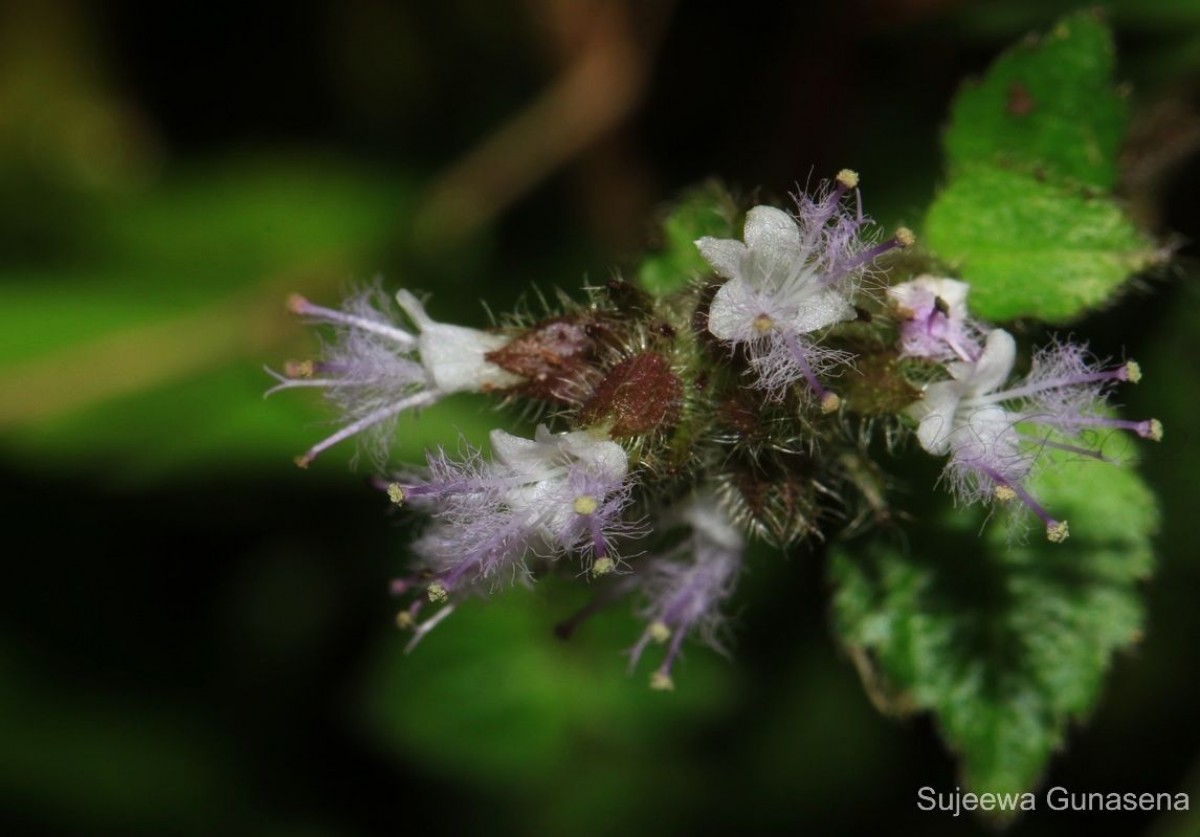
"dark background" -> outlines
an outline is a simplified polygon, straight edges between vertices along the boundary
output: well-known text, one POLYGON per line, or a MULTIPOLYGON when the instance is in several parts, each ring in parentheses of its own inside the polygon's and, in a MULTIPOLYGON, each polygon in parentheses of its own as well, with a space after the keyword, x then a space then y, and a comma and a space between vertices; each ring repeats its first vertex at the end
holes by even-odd
MULTIPOLYGON (((639 631, 631 614, 612 612, 565 645, 549 629, 579 601, 571 585, 552 580, 458 613, 407 658, 386 583, 403 568, 406 531, 337 449, 303 473, 289 459, 319 436, 328 417, 314 399, 289 393, 264 402, 262 365, 313 351, 312 338, 282 313, 291 289, 331 304, 350 283, 381 272, 389 284, 432 291, 434 316, 479 325, 539 287, 570 290, 634 265, 661 208, 678 190, 715 174, 743 196, 775 197, 847 165, 862 173, 865 205, 881 222, 917 224, 939 181, 938 130, 956 86, 1019 36, 1049 26, 1067 3, 934 0, 767 5, 563 0, 251 4, 79 3, 0 3, 0 485, 7 579, 0 619, 0 827, 9 832, 349 834, 399 833, 695 833, 780 830, 949 834, 989 830, 975 821, 916 811, 917 788, 954 789, 956 773, 929 720, 895 722, 877 715, 831 635, 821 550, 758 551, 734 603, 738 640, 732 661, 695 647, 679 667, 675 694, 652 694, 619 656, 639 631)), ((1179 245, 1178 265, 1077 327, 1099 353, 1137 356, 1148 380, 1127 395, 1130 414, 1161 417, 1167 442, 1144 453, 1144 472, 1163 497, 1160 573, 1149 584, 1145 641, 1117 660, 1094 718, 1072 734, 1044 780, 1075 791, 1186 791, 1200 805, 1200 679, 1194 515, 1200 448, 1194 429, 1200 311, 1193 243, 1200 234, 1200 9, 1192 2, 1111 3, 1123 78, 1135 99, 1123 197, 1142 224, 1179 245)), ((402 423, 401 455, 414 460, 426 444, 517 420, 466 398, 402 423)), ((1196 816, 1112 815, 1086 817, 1085 828, 1162 835, 1197 833, 1196 816)), ((1075 820, 1043 810, 1020 821, 1012 834, 1055 834, 1075 820)), ((918 514, 928 487, 905 485, 897 502, 918 514)))

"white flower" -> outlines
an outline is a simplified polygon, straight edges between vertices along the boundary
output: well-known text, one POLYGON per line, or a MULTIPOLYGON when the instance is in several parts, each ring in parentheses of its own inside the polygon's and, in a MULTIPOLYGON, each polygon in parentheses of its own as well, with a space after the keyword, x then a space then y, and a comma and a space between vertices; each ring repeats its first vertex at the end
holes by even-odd
POLYGON ((1038 417, 1005 407, 1005 402, 1019 401, 1039 386, 1002 389, 1011 374, 1016 354, 1015 340, 1007 331, 996 329, 988 333, 982 352, 974 363, 954 362, 947 367, 953 380, 927 385, 922 399, 909 408, 910 415, 919 421, 917 433, 922 448, 934 455, 950 457, 944 473, 954 493, 965 502, 1017 499, 1044 522, 1049 541, 1061 542, 1069 536, 1067 522, 1056 520, 1023 486, 1043 448, 1053 447, 1092 456, 1093 452, 1045 438, 1035 440, 1023 435, 1017 426, 1024 421, 1038 421, 1038 417))
POLYGON ((382 460, 400 413, 426 407, 451 394, 468 391, 486 391, 516 386, 525 380, 486 360, 486 354, 508 344, 506 336, 433 321, 417 298, 405 289, 398 292, 395 298, 413 327, 401 326, 399 315, 378 287, 368 287, 349 297, 342 311, 320 307, 297 295, 288 300, 292 313, 335 327, 335 340, 325 345, 321 361, 288 364, 283 375, 268 370, 280 383, 267 393, 298 387, 322 388, 345 416, 346 424, 295 460, 304 468, 322 451, 343 440, 367 430, 382 460))
POLYGON ((940 359, 956 359, 971 362, 979 355, 978 329, 968 316, 966 304, 969 284, 953 279, 922 275, 910 281, 889 288, 887 293, 904 321, 901 327, 901 344, 904 355, 940 359))
POLYGON ((998 390, 1009 378, 1015 361, 1016 351, 1015 341, 1007 331, 997 329, 990 332, 978 360, 972 363, 957 361, 946 366, 953 380, 930 384, 925 388, 922 398, 910 407, 909 412, 919 423, 917 432, 922 448, 935 455, 944 455, 967 448, 994 450, 998 443, 1007 448, 1003 441, 1009 437, 1013 422, 1007 410, 995 400, 987 397, 998 390))
POLYGON ((389 485, 389 495, 395 503, 406 503, 431 512, 437 524, 422 540, 417 549, 427 560, 426 570, 438 576, 446 587, 493 575, 498 567, 520 561, 529 549, 553 556, 578 549, 593 557, 604 557, 607 551, 607 532, 623 531, 621 514, 628 502, 628 455, 618 443, 587 430, 556 434, 539 424, 533 440, 519 437, 498 429, 490 432, 491 460, 484 460, 479 452, 468 446, 465 458, 453 460, 442 451, 427 454, 427 472, 389 485))
POLYGON ((421 565, 419 572, 392 585, 397 594, 424 587, 427 595, 414 601, 407 611, 406 622, 415 627, 424 601, 452 602, 504 580, 530 577, 526 559, 529 553, 552 559, 574 552, 582 556, 586 567, 597 575, 612 571, 616 565, 610 545, 616 537, 640 534, 637 525, 623 518, 631 499, 628 458, 621 445, 588 431, 554 434, 542 425, 532 441, 495 429, 490 435, 492 457, 489 462, 468 446, 465 458, 452 460, 443 451, 428 454, 428 470, 418 477, 398 480, 387 487, 390 499, 397 504, 408 503, 432 514, 433 524, 413 546, 421 565))
POLYGON ((761 338, 764 333, 774 330, 800 335, 854 318, 854 308, 842 293, 825 283, 820 261, 806 250, 797 222, 787 213, 769 206, 757 206, 748 212, 744 228, 744 240, 703 238, 695 243, 717 273, 728 280, 717 292, 709 310, 709 331, 719 339, 734 342, 748 342, 761 338))
POLYGON ((562 434, 551 433, 544 425, 539 425, 532 440, 512 435, 500 430, 493 430, 490 436, 493 459, 513 485, 503 492, 504 506, 535 521, 542 533, 552 538, 565 531, 588 508, 587 514, 595 514, 600 499, 596 494, 607 494, 624 480, 628 472, 628 458, 624 449, 610 439, 598 437, 590 431, 579 431, 562 434))
POLYGON ((902 229, 891 240, 870 247, 863 233, 869 222, 858 207, 846 206, 843 198, 858 185, 857 174, 844 170, 815 196, 798 196, 797 218, 770 206, 756 206, 748 212, 741 240, 704 237, 695 244, 717 274, 727 280, 717 291, 708 310, 708 329, 716 338, 746 350, 757 386, 778 398, 802 379, 826 412, 837 409, 840 400, 820 383, 819 376, 853 359, 849 354, 820 345, 813 334, 857 316, 851 299, 858 281, 878 256, 892 249, 913 244, 912 232, 902 229))

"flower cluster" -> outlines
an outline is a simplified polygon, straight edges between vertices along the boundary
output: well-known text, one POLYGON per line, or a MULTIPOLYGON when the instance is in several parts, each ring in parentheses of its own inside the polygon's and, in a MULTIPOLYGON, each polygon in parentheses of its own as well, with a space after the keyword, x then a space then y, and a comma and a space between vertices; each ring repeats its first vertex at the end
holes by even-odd
POLYGON ((890 240, 870 247, 862 232, 871 224, 861 211, 861 200, 851 212, 844 199, 858 184, 858 174, 845 169, 837 175, 834 186, 813 197, 800 195, 796 217, 770 206, 756 206, 747 213, 742 241, 704 237, 695 244, 717 274, 727 280, 718 290, 708 311, 708 331, 720 340, 748 352, 755 386, 779 396, 800 379, 818 400, 824 413, 838 409, 839 398, 822 385, 819 376, 853 360, 852 354, 823 345, 816 337, 825 329, 857 317, 852 300, 863 277, 876 260, 889 250, 913 244, 913 233, 903 228, 890 240))
POLYGON ((1065 540, 1068 526, 1040 504, 1030 487, 1033 475, 1054 463, 1048 452, 1102 459, 1105 434, 1124 429, 1155 441, 1163 435, 1159 422, 1119 420, 1104 403, 1114 387, 1141 375, 1136 364, 1103 365, 1077 343, 1057 341, 1034 355, 1027 376, 1013 380, 1019 352, 1013 335, 970 318, 967 284, 927 272, 935 265, 918 253, 897 261, 893 251, 913 247, 913 234, 903 227, 883 241, 862 209, 856 173, 843 171, 813 194, 797 196, 794 212, 758 205, 745 213, 742 238, 705 236, 694 243, 712 270, 658 297, 618 278, 539 320, 515 318, 487 332, 435 322, 413 294, 400 290, 393 303, 376 285, 354 294, 339 311, 293 297, 292 312, 331 331, 318 360, 286 364, 275 389, 320 388, 342 414, 342 427, 297 458, 302 466, 339 441, 358 436, 374 454, 388 498, 427 521, 411 547, 414 562, 392 591, 405 600, 396 622, 417 642, 465 601, 565 566, 596 589, 592 603, 559 625, 558 635, 568 637, 592 614, 624 596, 638 600, 645 626, 629 650, 632 667, 662 644, 650 685, 672 689, 674 667, 689 636, 721 650, 724 621, 749 538, 764 537, 784 546, 868 521, 890 521, 884 471, 869 451, 872 434, 882 427, 890 441, 911 434, 926 452, 946 459, 944 479, 959 501, 1022 506, 1041 518, 1051 541, 1065 540), (487 455, 463 441, 458 456, 437 449, 420 468, 385 465, 398 417, 460 392, 491 392, 542 417, 531 439, 495 429, 487 455))
POLYGON ((1162 438, 1162 426, 1157 420, 1131 421, 1110 417, 1104 405, 1109 391, 1118 382, 1138 383, 1142 372, 1132 360, 1109 368, 1092 357, 1083 345, 1058 341, 1034 355, 1029 375, 1007 389, 1018 354, 1013 335, 1001 329, 989 330, 981 343, 976 339, 980 326, 968 320, 966 305, 967 286, 953 280, 923 277, 890 289, 889 294, 901 307, 903 348, 906 354, 934 359, 957 358, 946 365, 949 380, 928 384, 907 413, 918 422, 917 437, 927 453, 948 457, 945 477, 956 497, 965 502, 1019 501, 1043 522, 1048 540, 1061 543, 1069 534, 1067 521, 1055 519, 1024 486, 1047 449, 1103 460, 1099 430, 1128 430, 1156 442, 1162 438))

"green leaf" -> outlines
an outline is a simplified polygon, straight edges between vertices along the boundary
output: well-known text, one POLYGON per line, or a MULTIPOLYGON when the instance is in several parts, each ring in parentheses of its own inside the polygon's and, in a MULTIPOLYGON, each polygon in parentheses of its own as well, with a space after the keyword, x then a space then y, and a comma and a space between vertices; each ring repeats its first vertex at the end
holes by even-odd
POLYGON ((931 205, 925 223, 925 244, 972 286, 971 308, 983 318, 1002 320, 1028 316, 1063 323, 1107 301, 1129 276, 1153 264, 1160 255, 1107 195, 1118 179, 1117 157, 1127 122, 1127 101, 1113 86, 1114 49, 1108 28, 1094 11, 1064 17, 1045 37, 1027 39, 1000 56, 983 79, 964 88, 955 99, 944 141, 951 180, 931 205))
POLYGON ((871 696, 886 709, 903 714, 915 711, 931 712, 947 744, 960 756, 964 784, 976 792, 1017 793, 1034 786, 1052 753, 1062 745, 1069 724, 1086 716, 1095 704, 1113 654, 1138 640, 1144 615, 1137 582, 1149 575, 1154 561, 1149 538, 1158 526, 1157 503, 1134 470, 1092 461, 1059 463, 1029 488, 1058 518, 1070 520, 1071 539, 1057 546, 1035 536, 1027 543, 1009 543, 1011 532, 994 521, 983 537, 978 536, 982 513, 950 511, 940 527, 914 534, 907 549, 877 541, 861 549, 839 548, 832 555, 835 621, 840 638, 858 664, 871 696))
POLYGON ((925 221, 924 240, 971 288, 970 306, 974 313, 986 319, 1002 320, 1028 316, 1051 322, 1065 322, 1107 301, 1128 276, 1153 264, 1161 257, 1150 241, 1137 230, 1113 201, 1049 183, 1030 175, 979 164, 961 171, 933 202, 925 221))
POLYGON ((656 296, 668 295, 684 287, 697 276, 709 272, 710 268, 695 246, 695 240, 704 236, 728 238, 734 235, 734 225, 737 211, 732 199, 722 186, 714 182, 708 182, 685 193, 662 222, 660 250, 646 257, 639 269, 638 278, 643 288, 656 296))
POLYGON ((955 100, 944 142, 951 171, 970 164, 990 163, 1036 174, 1054 181, 1075 183, 1108 191, 1117 180, 1117 154, 1127 122, 1127 102, 1112 86, 1114 50, 1110 31, 1095 12, 1082 12, 1064 18, 1045 36, 1020 42, 997 59, 982 80, 964 87, 955 100))

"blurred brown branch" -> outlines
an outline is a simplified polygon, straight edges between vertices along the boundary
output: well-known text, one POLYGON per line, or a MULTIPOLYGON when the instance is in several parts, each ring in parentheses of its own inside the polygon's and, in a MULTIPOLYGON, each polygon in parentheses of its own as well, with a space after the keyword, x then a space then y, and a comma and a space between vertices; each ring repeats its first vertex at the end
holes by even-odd
POLYGON ((636 34, 632 3, 609 0, 539 0, 532 4, 548 24, 549 35, 559 55, 574 55, 555 81, 531 103, 454 164, 431 187, 418 211, 413 232, 414 244, 430 251, 445 248, 473 234, 548 176, 633 114, 645 89, 652 58, 673 6, 672 0, 651 4, 636 4, 646 21, 639 22, 636 34))

